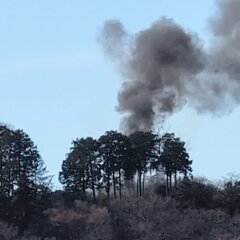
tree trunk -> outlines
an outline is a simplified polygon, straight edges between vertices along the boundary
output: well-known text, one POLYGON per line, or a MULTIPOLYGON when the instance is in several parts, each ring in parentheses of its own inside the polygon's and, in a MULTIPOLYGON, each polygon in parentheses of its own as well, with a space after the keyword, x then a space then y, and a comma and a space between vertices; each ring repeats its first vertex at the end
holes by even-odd
POLYGON ((141 198, 142 194, 142 184, 141 179, 142 181, 142 174, 140 170, 139 173, 139 195, 141 198))
POLYGON ((144 190, 145 186, 145 172, 143 173, 143 177, 142 190, 142 196, 144 196, 144 192, 145 188, 144 190))
POLYGON ((11 195, 11 170, 9 165, 8 167, 8 197, 12 196, 11 195))
POLYGON ((168 175, 166 175, 166 196, 169 196, 169 182, 168 175))
POLYGON ((172 188, 172 174, 170 174, 169 179, 169 189, 171 192, 172 188))
POLYGON ((108 201, 110 201, 110 175, 108 172, 108 175, 107 179, 108 177, 107 182, 107 189, 108 201))
POLYGON ((92 185, 92 189, 93 199, 94 204, 96 201, 95 187, 96 186, 92 185))
POLYGON ((93 202, 95 203, 96 202, 95 187, 95 181, 93 172, 92 168, 92 164, 90 167, 91 175, 91 182, 92 188, 93 202))
POLYGON ((121 176, 121 169, 119 169, 119 196, 121 200, 122 194, 121 189, 122 191, 121 187, 122 189, 121 176))
POLYGON ((86 188, 85 177, 83 174, 82 181, 82 196, 83 200, 86 200, 86 188))
POLYGON ((110 163, 108 159, 107 161, 107 191, 108 201, 110 201, 110 163))
POLYGON ((174 176, 174 180, 175 190, 177 187, 177 172, 175 170, 174 176))
POLYGON ((115 200, 117 198, 116 191, 116 182, 115 175, 115 171, 113 168, 113 175, 112 173, 113 179, 113 184, 114 196, 115 200))
POLYGON ((139 175, 138 177, 139 173, 138 171, 137 174, 137 197, 139 197, 139 175))

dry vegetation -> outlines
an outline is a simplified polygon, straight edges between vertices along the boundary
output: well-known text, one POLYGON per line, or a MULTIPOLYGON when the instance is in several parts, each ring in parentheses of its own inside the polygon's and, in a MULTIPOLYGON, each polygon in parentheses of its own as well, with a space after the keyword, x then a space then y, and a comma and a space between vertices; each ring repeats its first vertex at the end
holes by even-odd
POLYGON ((194 179, 180 182, 177 188, 173 190, 171 196, 165 197, 159 189, 164 188, 164 183, 158 183, 152 184, 146 187, 145 196, 140 198, 136 196, 134 189, 129 188, 125 193, 122 199, 113 199, 108 203, 106 194, 99 196, 96 205, 90 201, 83 201, 69 197, 65 192, 56 192, 51 194, 51 207, 43 211, 44 221, 24 232, 19 235, 17 228, 2 221, 0 223, 1 230, 0 237, 1 240, 77 240, 148 240, 156 239, 163 240, 185 240, 189 239, 198 240, 235 240, 240 239, 240 216, 238 213, 240 205, 239 201, 240 197, 239 181, 227 181, 222 187, 217 187, 207 182, 200 179, 194 179))

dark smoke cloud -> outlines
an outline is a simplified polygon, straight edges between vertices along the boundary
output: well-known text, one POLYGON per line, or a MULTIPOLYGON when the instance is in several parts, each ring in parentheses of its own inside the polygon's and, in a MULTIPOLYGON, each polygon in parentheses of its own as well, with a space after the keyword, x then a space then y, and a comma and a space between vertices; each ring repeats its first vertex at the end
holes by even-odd
POLYGON ((240 0, 226 0, 219 3, 219 10, 218 17, 211 21, 211 26, 214 36, 214 40, 210 51, 205 51, 197 35, 186 31, 172 20, 165 18, 161 19, 148 28, 133 35, 127 34, 121 22, 115 20, 107 21, 102 30, 100 40, 106 55, 120 66, 121 71, 124 81, 121 90, 118 95, 118 103, 117 110, 125 115, 122 122, 125 133, 130 133, 139 130, 145 131, 150 130, 159 119, 163 119, 169 115, 179 110, 186 104, 193 107, 199 112, 210 112, 217 115, 229 112, 236 104, 240 102, 240 30, 240 0))

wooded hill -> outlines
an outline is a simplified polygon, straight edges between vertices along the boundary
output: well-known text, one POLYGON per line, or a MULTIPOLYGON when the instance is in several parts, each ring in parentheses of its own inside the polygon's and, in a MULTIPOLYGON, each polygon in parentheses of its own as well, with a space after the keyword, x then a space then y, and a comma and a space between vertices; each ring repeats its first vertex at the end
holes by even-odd
POLYGON ((15 130, 5 125, 0 125, 0 226, 0 239, 7 240, 24 239, 39 240, 45 239, 74 240, 80 239, 87 240, 101 240, 140 239, 144 240, 157 239, 195 239, 239 239, 240 233, 240 181, 236 178, 230 178, 217 186, 203 179, 193 178, 191 166, 192 162, 187 151, 185 142, 172 133, 158 134, 151 132, 136 132, 128 136, 115 131, 108 131, 98 139, 89 137, 73 140, 70 150, 62 164, 62 168, 59 174, 59 179, 63 186, 63 191, 52 191, 51 177, 48 173, 36 146, 28 135, 22 130, 15 130))

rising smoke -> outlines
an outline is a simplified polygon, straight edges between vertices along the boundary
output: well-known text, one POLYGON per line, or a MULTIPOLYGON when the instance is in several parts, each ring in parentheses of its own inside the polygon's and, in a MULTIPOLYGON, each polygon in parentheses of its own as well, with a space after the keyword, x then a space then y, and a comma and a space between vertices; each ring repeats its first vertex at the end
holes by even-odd
POLYGON ((205 50, 197 35, 186 31, 171 19, 163 18, 155 22, 147 29, 141 31, 133 35, 128 34, 124 29, 122 23, 116 20, 110 20, 105 23, 101 33, 100 40, 106 55, 119 66, 124 80, 121 90, 118 95, 118 103, 117 110, 125 115, 122 122, 123 130, 127 133, 131 133, 138 130, 145 131, 150 130, 159 119, 164 119, 171 114, 179 110, 186 104, 194 108, 199 112, 210 112, 217 115, 230 112, 240 101, 240 0, 222 0, 219 4, 219 12, 217 18, 211 20, 211 27, 213 35, 213 43, 209 51, 205 50))

